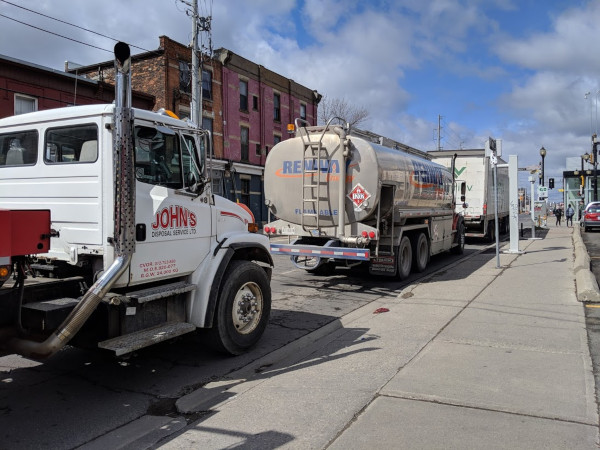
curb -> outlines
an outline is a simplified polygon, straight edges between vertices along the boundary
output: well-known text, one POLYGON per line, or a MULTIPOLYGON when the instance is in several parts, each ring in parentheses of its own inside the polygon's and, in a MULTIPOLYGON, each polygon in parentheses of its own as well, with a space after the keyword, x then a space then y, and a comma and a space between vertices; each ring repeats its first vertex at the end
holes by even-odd
POLYGON ((591 271, 591 260, 581 236, 581 227, 576 226, 573 233, 574 251, 575 252, 574 267, 577 296, 577 300, 581 302, 600 302, 600 289, 597 281, 594 275, 591 271))

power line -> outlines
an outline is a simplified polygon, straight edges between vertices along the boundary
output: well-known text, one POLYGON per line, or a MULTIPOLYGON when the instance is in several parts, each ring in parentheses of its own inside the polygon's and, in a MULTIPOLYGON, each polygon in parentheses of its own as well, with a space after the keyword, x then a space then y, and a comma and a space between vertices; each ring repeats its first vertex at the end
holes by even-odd
MULTIPOLYGON (((10 5, 44 17, 56 21, 82 30, 119 43, 120 40, 103 34, 77 25, 36 11, 5 0, 0 0, 1 1, 10 5)), ((55 33, 45 29, 41 28, 35 26, 1 14, 0 16, 31 27, 66 39, 85 45, 112 53, 112 50, 108 50, 83 42, 55 33)), ((129 43, 131 47, 139 49, 146 52, 152 52, 149 50, 129 43)))
MULTIPOLYGON (((87 43, 50 31, 30 24, 7 16, 3 14, 0 14, 0 17, 3 17, 7 19, 12 20, 19 23, 41 31, 63 38, 74 42, 94 48, 108 52, 112 54, 112 50, 109 50, 87 43)), ((1 2, 5 0, 0 0, 1 2)))

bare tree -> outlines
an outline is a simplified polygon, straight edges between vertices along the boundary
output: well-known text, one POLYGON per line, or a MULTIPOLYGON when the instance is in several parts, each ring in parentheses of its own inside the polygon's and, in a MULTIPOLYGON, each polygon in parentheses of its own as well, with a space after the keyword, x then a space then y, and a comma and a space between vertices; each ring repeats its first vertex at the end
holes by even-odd
POLYGON ((349 123, 351 127, 355 127, 369 118, 369 113, 366 108, 349 104, 344 98, 331 98, 325 95, 319 104, 318 109, 318 123, 322 125, 326 124, 329 119, 333 117, 338 117, 349 123))

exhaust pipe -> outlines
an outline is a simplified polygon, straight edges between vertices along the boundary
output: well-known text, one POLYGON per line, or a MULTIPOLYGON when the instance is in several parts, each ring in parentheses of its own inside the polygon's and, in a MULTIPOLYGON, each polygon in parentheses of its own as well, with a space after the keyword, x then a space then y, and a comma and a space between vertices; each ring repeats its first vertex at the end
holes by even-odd
POLYGON ((130 50, 127 44, 120 42, 115 45, 115 96, 113 145, 114 179, 115 183, 114 194, 115 203, 114 214, 114 239, 115 259, 112 264, 92 286, 56 331, 43 342, 38 342, 17 338, 10 339, 7 344, 8 351, 36 359, 43 359, 51 356, 64 347, 81 328, 114 284, 128 269, 135 249, 135 182, 132 132, 134 115, 131 106, 131 82, 130 71, 131 65, 130 50))

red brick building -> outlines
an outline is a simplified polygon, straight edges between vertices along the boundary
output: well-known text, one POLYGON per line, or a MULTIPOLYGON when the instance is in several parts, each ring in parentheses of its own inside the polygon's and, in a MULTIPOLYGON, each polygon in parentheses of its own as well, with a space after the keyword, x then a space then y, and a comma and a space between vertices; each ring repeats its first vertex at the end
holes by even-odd
MULTIPOLYGON (((74 74, 62 72, 13 58, 0 55, 0 118, 28 112, 68 106, 104 103, 111 103, 114 99, 114 85, 94 80, 74 74)), ((134 92, 132 96, 133 105, 138 108, 153 109, 155 100, 153 96, 145 93, 134 92)))

